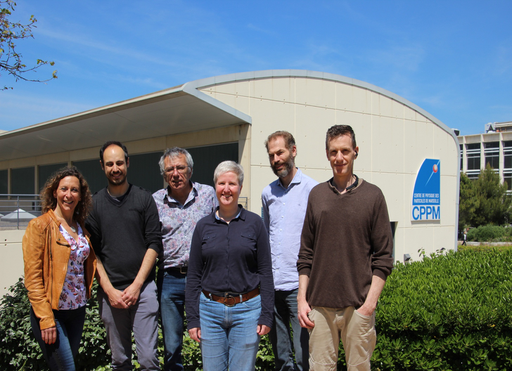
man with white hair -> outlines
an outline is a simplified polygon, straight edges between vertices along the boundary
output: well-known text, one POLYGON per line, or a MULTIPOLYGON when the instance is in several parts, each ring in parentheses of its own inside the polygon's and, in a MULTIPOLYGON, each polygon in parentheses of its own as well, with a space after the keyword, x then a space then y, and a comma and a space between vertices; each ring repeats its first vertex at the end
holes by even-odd
POLYGON ((160 304, 160 310, 164 340, 164 371, 183 371, 181 351, 182 351, 185 289, 190 248, 193 233, 198 221, 212 212, 217 207, 217 199, 213 187, 191 181, 194 163, 192 157, 188 151, 182 148, 175 147, 166 149, 159 162, 160 170, 168 186, 154 193, 153 197, 157 205, 161 226, 163 249, 163 256, 160 257, 158 277, 158 289, 160 304))

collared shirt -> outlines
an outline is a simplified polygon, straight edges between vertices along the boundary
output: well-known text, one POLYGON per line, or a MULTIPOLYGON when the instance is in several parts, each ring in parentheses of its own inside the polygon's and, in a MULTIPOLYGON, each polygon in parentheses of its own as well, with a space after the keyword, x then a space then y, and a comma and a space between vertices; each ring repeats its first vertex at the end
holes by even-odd
POLYGON ((199 298, 202 290, 217 293, 229 292, 234 293, 247 293, 259 287, 261 298, 261 311, 258 323, 271 327, 273 322, 274 292, 271 270, 271 262, 267 232, 260 217, 256 214, 243 209, 239 204, 239 214, 228 223, 216 217, 214 212, 199 222, 193 236, 187 279, 185 298, 185 304, 187 311, 187 320, 189 328, 200 327, 199 298))
POLYGON ((184 205, 183 205, 169 195, 169 187, 159 190, 153 194, 158 210, 162 230, 163 252, 164 268, 188 266, 190 247, 193 233, 197 223, 201 219, 214 211, 218 204, 214 189, 211 186, 192 182, 192 189, 184 205))
POLYGON ((275 289, 281 291, 290 291, 298 288, 298 274, 296 266, 300 243, 302 229, 310 190, 319 183, 298 170, 288 188, 284 187, 279 179, 269 184, 262 192, 263 219, 269 233, 272 259, 272 265, 275 289))

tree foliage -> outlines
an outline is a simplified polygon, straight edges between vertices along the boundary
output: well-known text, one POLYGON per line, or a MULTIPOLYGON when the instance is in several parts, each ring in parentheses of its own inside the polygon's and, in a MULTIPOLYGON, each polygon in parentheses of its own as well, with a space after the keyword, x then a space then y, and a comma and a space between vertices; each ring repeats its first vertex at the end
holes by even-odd
MULTIPOLYGON (((12 0, 0 0, 0 72, 5 72, 13 77, 16 81, 21 80, 35 82, 42 82, 51 80, 53 78, 57 78, 57 71, 53 71, 51 78, 45 80, 31 79, 26 77, 26 73, 33 71, 45 65, 54 65, 54 61, 48 61, 40 59, 36 60, 35 65, 28 66, 23 62, 22 55, 16 49, 18 41, 27 38, 33 38, 33 30, 36 26, 37 19, 32 14, 27 24, 23 24, 19 22, 11 22, 10 18, 16 7, 16 3, 12 0)), ((12 87, 3 86, 0 90, 12 89, 12 87)))
POLYGON ((477 226, 490 224, 495 225, 501 225, 508 224, 510 220, 510 208, 512 200, 507 193, 507 185, 500 182, 499 174, 488 165, 480 174, 476 182, 478 202, 473 219, 473 225, 477 226))
POLYGON ((507 185, 501 183, 498 173, 488 165, 485 170, 482 170, 477 180, 471 181, 465 174, 461 174, 460 185, 459 220, 459 231, 468 226, 476 227, 489 224, 494 225, 504 225, 509 223, 511 218, 511 206, 512 200, 511 196, 507 194, 507 185))
POLYGON ((459 215, 459 233, 461 233, 466 227, 471 225, 473 216, 475 215, 475 211, 477 206, 476 187, 475 182, 469 179, 469 178, 465 173, 461 173, 460 178, 459 215))

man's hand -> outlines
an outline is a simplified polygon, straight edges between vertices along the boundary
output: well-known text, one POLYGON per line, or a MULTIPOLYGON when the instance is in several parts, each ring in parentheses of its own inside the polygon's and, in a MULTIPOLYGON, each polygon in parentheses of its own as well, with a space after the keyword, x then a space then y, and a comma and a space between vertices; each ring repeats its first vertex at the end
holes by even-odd
POLYGON ((41 330, 41 337, 45 344, 53 344, 55 343, 57 338, 57 335, 56 326, 41 330))
POLYGON ((299 287, 297 297, 298 317, 300 326, 304 328, 311 329, 314 327, 314 322, 311 321, 308 316, 309 312, 311 312, 311 309, 306 299, 306 294, 309 283, 309 277, 303 274, 299 274, 299 287))
POLYGON ((122 299, 124 302, 128 307, 136 304, 140 294, 140 287, 137 283, 133 283, 125 289, 122 293, 122 299))
POLYGON ((270 327, 269 327, 265 325, 258 324, 257 329, 257 334, 260 336, 262 336, 270 332, 270 327))
POLYGON ((119 290, 113 288, 113 289, 108 292, 110 293, 107 293, 108 299, 111 306, 118 309, 124 309, 128 308, 128 306, 123 299, 123 292, 119 290))
POLYGON ((198 342, 200 342, 201 336, 201 332, 200 328, 193 328, 188 330, 191 339, 192 339, 198 342))
POLYGON ((373 315, 374 311, 374 308, 373 310, 364 304, 362 306, 356 310, 361 315, 369 317, 373 315))
POLYGON ((385 284, 385 280, 376 275, 373 275, 371 285, 365 301, 361 307, 357 309, 357 312, 365 316, 372 316, 377 306, 377 303, 385 284))
POLYGON ((309 319, 308 315, 311 310, 310 306, 309 305, 306 300, 299 300, 297 304, 298 304, 298 316, 299 322, 301 327, 309 329, 312 329, 314 326, 314 322, 313 322, 309 319))

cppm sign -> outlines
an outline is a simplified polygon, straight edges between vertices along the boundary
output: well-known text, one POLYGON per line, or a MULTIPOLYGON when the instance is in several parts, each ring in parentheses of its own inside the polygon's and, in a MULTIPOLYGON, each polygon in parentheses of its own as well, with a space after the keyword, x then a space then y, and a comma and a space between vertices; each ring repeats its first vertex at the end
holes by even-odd
POLYGON ((423 221, 440 220, 440 160, 434 159, 425 159, 418 172, 416 179, 413 193, 411 219, 413 221, 423 221))

